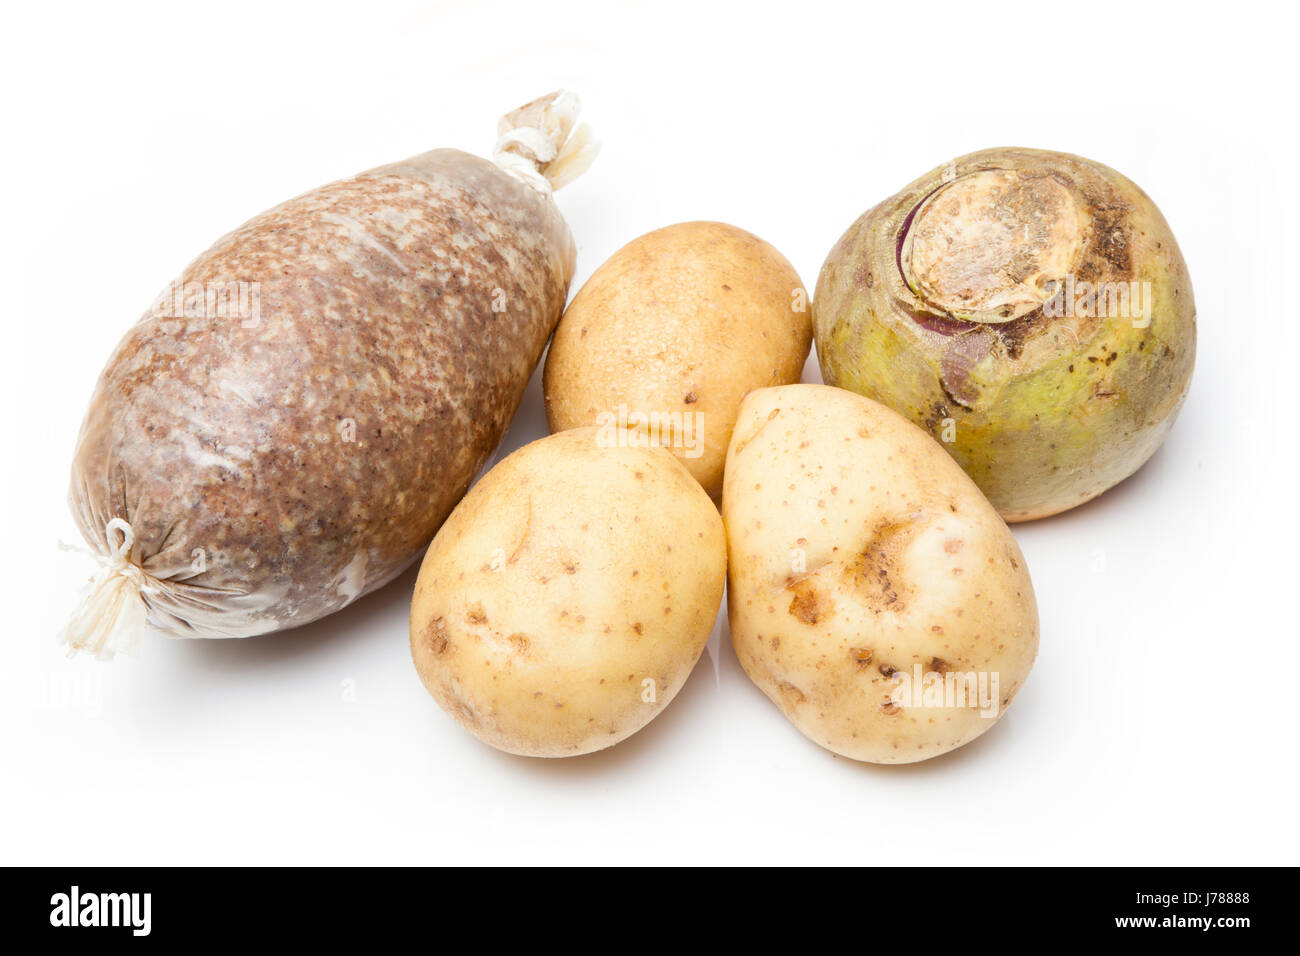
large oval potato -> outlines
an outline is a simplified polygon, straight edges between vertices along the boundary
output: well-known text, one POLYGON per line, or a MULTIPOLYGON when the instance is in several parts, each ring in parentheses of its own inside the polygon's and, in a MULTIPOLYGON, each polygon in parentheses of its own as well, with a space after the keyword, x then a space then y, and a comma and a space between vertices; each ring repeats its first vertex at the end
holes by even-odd
POLYGON ((494 467, 460 503, 434 539, 420 569, 411 614, 411 649, 421 680, 442 708, 479 739, 509 753, 534 756, 567 756, 591 752, 619 742, 648 723, 678 693, 705 646, 720 605, 725 578, 725 538, 718 510, 682 465, 663 448, 608 447, 597 428, 582 428, 550 436, 521 448, 494 467))
POLYGON ((547 414, 552 432, 584 425, 611 426, 645 443, 669 446, 711 496, 720 495, 726 451, 742 397, 753 388, 798 382, 810 349, 812 332, 807 296, 793 267, 774 247, 742 229, 717 222, 687 222, 656 230, 628 243, 601 266, 581 288, 558 325, 545 365, 544 385, 547 414))
POLYGON ((730 626, 736 654, 748 675, 807 737, 838 754, 874 763, 903 763, 926 759, 963 745, 991 727, 1023 684, 1037 655, 1038 613, 1024 558, 1004 522, 961 468, 926 434, 881 404, 829 386, 797 385, 753 391, 743 402, 727 459, 723 509, 728 541, 730 626))

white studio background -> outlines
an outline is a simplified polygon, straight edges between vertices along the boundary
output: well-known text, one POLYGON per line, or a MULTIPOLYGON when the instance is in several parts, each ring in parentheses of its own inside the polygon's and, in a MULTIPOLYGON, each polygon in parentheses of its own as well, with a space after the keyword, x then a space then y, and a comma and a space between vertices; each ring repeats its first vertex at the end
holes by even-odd
MULTIPOLYGON (((0 647, 0 863, 133 864, 556 862, 958 864, 987 863, 1296 863, 1296 710, 1297 428, 1291 398, 1300 350, 1288 287, 1296 274, 1295 59, 1289 26, 1267 20, 1277 8, 1241 2, 1216 15, 1123 1, 1060 9, 1050 4, 659 3, 43 4, 10 9, 6 28, 3 273, 9 298, 4 386, 4 639, 0 647), (81 543, 64 501, 70 457, 93 383, 115 343, 170 278, 222 233, 273 204, 331 180, 441 145, 488 153, 499 114, 559 85, 577 91, 604 151, 587 175, 558 195, 580 248, 576 286, 626 240, 677 220, 718 219, 754 231, 787 254, 810 289, 829 247, 857 215, 942 161, 982 147, 1019 144, 1081 153, 1119 169, 1149 191, 1173 226, 1191 270, 1199 310, 1199 357, 1190 397, 1167 444, 1137 476, 1090 505, 1015 530, 1032 570, 1042 617, 1041 655, 1025 689, 996 729, 957 753, 918 766, 875 767, 837 758, 806 741, 743 675, 729 646, 724 614, 688 686, 659 719, 623 745, 591 757, 547 762, 500 755, 459 730, 423 691, 408 657, 407 612, 414 571, 334 617, 295 632, 240 642, 171 642, 151 635, 136 661, 65 660, 54 637, 92 566, 58 542, 81 543)), ((536 377, 502 452, 545 434, 536 377)))

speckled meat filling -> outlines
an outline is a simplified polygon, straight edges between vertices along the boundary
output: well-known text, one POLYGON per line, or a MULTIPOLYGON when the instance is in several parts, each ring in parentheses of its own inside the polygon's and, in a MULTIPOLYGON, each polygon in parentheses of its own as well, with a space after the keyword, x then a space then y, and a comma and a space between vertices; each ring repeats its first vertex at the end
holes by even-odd
POLYGON ((438 150, 315 190, 262 214, 223 238, 184 271, 181 284, 257 283, 261 316, 208 314, 212 309, 150 311, 119 343, 94 392, 74 461, 69 499, 86 541, 104 555, 106 523, 115 516, 130 522, 135 536, 129 559, 148 575, 144 597, 152 624, 176 636, 243 637, 296 626, 330 613, 392 579, 420 553, 502 437, 564 304, 576 257, 573 240, 553 201, 484 160, 455 150, 438 150))

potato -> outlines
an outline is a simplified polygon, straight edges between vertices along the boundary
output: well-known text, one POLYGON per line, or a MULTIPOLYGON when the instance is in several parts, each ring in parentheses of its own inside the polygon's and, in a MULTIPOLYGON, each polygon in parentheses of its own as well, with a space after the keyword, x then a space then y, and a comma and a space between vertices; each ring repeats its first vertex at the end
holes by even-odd
POLYGON ((545 366, 544 384, 547 415, 552 432, 584 425, 603 425, 643 444, 659 443, 671 449, 712 497, 720 495, 726 451, 742 397, 753 388, 798 382, 810 348, 812 332, 807 296, 794 269, 775 248, 742 229, 716 222, 689 222, 662 228, 638 238, 618 251, 594 273, 574 298, 556 330, 545 366))
POLYGON ((480 740, 509 753, 534 756, 575 756, 611 746, 645 726, 677 694, 705 646, 720 605, 725 578, 725 537, 718 510, 682 465, 666 449, 606 446, 597 428, 581 428, 534 441, 501 461, 470 491, 437 534, 423 562, 413 598, 410 637, 415 666, 426 687, 443 709, 480 740))
POLYGON ((1032 666, 1038 643, 1038 613, 1024 558, 1004 522, 961 468, 924 432, 881 404, 837 388, 815 384, 755 390, 743 402, 727 460, 723 508, 729 551, 728 603, 733 644, 744 670, 799 730, 821 746, 856 760, 898 764, 926 759, 964 745, 991 727, 1023 684, 1032 666))

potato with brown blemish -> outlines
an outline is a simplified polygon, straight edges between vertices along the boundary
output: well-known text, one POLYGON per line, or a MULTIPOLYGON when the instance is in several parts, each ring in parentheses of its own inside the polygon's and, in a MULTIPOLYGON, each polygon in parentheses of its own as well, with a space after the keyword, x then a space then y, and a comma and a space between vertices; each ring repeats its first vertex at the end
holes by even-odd
POLYGON ((597 270, 576 295, 557 328, 546 360, 544 390, 551 431, 595 424, 628 432, 633 441, 668 446, 712 497, 720 495, 726 451, 742 397, 754 388, 798 382, 810 349, 812 332, 806 293, 793 267, 774 247, 740 228, 716 222, 687 222, 652 231, 624 246, 597 270))
POLYGON ((961 746, 991 728, 1028 677, 1038 646, 1038 611, 1024 558, 1003 520, 958 465, 925 433, 879 403, 827 385, 798 385, 754 391, 743 402, 728 454, 722 509, 728 541, 728 605, 733 646, 745 671, 803 734, 838 754, 874 763, 904 763, 927 759, 961 746))
POLYGON ((704 648, 720 607, 726 571, 725 536, 718 510, 685 468, 667 450, 605 443, 596 427, 563 432, 526 445, 499 463, 465 497, 435 537, 420 569, 411 614, 411 648, 417 672, 439 706, 479 739, 509 753, 532 756, 571 756, 610 747, 640 729, 662 710, 682 686, 704 648))

